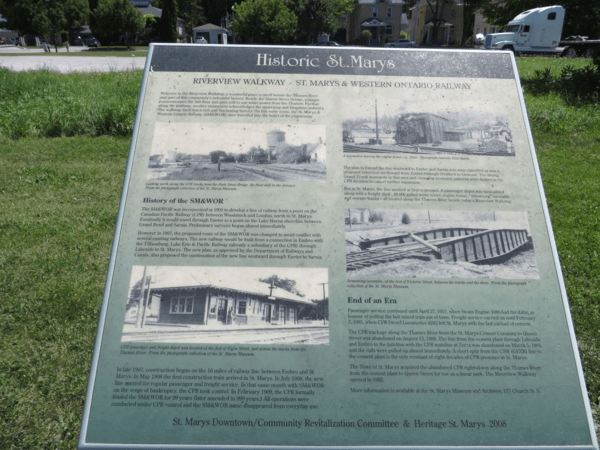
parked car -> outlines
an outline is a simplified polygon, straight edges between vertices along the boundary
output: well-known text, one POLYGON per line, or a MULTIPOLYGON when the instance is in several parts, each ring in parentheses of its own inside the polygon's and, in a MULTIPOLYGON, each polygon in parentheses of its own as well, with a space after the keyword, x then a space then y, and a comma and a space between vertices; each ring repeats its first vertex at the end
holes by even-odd
POLYGON ((340 46, 342 45, 334 41, 322 41, 324 42, 319 42, 314 45, 318 46, 340 46))
POLYGON ((92 38, 85 38, 84 41, 86 46, 89 47, 96 47, 96 48, 100 47, 100 42, 94 37, 90 37, 92 38))
POLYGON ((482 33, 478 33, 474 38, 473 42, 477 45, 483 45, 485 42, 485 35, 482 33))
POLYGON ((385 43, 383 47, 402 48, 411 48, 418 47, 418 46, 417 42, 406 39, 398 39, 397 41, 385 43))
POLYGON ((195 41, 196 44, 206 44, 208 43, 206 39, 204 37, 200 36, 201 37, 197 37, 195 41))

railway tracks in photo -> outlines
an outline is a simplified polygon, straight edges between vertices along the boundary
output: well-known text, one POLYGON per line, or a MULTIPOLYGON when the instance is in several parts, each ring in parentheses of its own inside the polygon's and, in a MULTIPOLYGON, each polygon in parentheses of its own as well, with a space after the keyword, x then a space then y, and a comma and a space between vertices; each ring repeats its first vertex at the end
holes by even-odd
POLYGON ((437 259, 447 262, 456 262, 460 261, 473 263, 492 262, 508 256, 532 241, 525 229, 505 229, 446 228, 414 233, 407 233, 369 240, 364 240, 358 244, 363 251, 346 254, 346 264, 348 272, 376 265, 384 264, 406 258, 437 259))
POLYGON ((461 155, 507 156, 513 156, 516 154, 500 151, 496 151, 492 149, 488 151, 484 148, 474 147, 468 147, 460 149, 454 148, 435 147, 416 145, 365 145, 344 143, 343 148, 343 153, 375 153, 380 154, 384 153, 391 154, 438 154, 461 155))
POLYGON ((244 329, 233 325, 217 329, 205 330, 182 328, 181 331, 177 330, 161 331, 161 327, 149 325, 146 331, 123 332, 122 342, 145 342, 168 343, 198 343, 229 344, 233 343, 244 344, 303 344, 308 345, 327 344, 329 340, 329 327, 321 326, 256 328, 244 329))
POLYGON ((299 168, 283 167, 270 165, 250 166, 246 164, 234 163, 236 164, 227 164, 236 169, 245 172, 253 176, 263 180, 286 182, 307 181, 326 181, 326 173, 311 171, 299 168))

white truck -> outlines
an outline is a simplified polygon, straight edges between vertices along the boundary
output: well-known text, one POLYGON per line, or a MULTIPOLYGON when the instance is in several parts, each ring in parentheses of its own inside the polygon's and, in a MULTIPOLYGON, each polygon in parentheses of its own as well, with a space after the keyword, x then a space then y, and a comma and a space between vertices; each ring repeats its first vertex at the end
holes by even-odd
POLYGON ((565 14, 564 7, 557 5, 531 9, 523 12, 510 21, 502 33, 488 34, 485 39, 485 48, 496 50, 509 50, 515 53, 537 54, 560 55, 570 57, 580 56, 591 57, 595 48, 600 46, 600 40, 589 40, 583 36, 571 37, 561 41, 561 37, 565 14))

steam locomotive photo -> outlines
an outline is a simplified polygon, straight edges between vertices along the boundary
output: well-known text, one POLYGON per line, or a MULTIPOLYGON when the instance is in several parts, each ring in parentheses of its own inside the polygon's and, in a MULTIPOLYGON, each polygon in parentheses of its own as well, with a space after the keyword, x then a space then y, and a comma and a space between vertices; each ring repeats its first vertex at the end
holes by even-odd
POLYGON ((416 152, 439 153, 460 153, 514 156, 514 147, 508 122, 505 118, 483 113, 462 118, 455 115, 446 116, 433 113, 403 113, 392 117, 388 116, 378 119, 373 123, 367 121, 351 129, 347 125, 343 127, 344 152, 416 152))

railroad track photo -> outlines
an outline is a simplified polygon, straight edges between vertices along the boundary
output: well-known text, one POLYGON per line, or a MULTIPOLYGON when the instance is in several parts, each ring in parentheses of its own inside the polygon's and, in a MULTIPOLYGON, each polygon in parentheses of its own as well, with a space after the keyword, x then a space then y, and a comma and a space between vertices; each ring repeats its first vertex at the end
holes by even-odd
POLYGON ((491 230, 469 229, 448 229, 432 230, 419 233, 411 233, 368 241, 361 243, 368 250, 347 254, 347 271, 350 271, 398 260, 403 258, 414 257, 428 260, 439 259, 449 262, 461 261, 475 263, 490 262, 506 256, 532 241, 526 230, 513 230, 505 229, 491 230))
POLYGON ((150 181, 199 181, 298 182, 325 182, 327 177, 327 145, 325 141, 326 134, 324 125, 251 124, 225 123, 214 124, 209 127, 192 127, 188 124, 174 124, 166 125, 159 123, 155 128, 152 152, 149 157, 146 179, 150 181))
POLYGON ((415 210, 407 212, 392 210, 372 210, 365 208, 346 209, 346 265, 348 277, 352 278, 369 275, 384 276, 469 278, 473 277, 502 278, 539 278, 532 238, 524 212, 432 211, 415 210), (412 219, 419 219, 419 224, 411 224, 412 219), (472 226, 465 226, 466 222, 472 222, 472 226), (436 221, 439 226, 432 226, 436 221))
POLYGON ((151 331, 154 327, 148 325, 149 331, 142 333, 123 333, 122 342, 144 342, 193 343, 214 343, 221 344, 232 343, 255 344, 299 344, 310 345, 327 344, 329 340, 329 329, 325 326, 301 326, 286 328, 262 329, 244 329, 225 327, 221 330, 199 330, 193 327, 170 331, 151 331))

